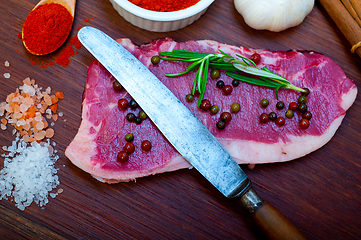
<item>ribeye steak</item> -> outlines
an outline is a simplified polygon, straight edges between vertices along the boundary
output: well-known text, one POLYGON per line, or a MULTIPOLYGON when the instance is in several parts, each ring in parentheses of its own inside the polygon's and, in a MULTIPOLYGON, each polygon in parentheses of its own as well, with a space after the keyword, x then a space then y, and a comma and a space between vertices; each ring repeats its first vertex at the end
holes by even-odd
MULTIPOLYGON (((118 42, 127 49, 145 65, 194 113, 229 152, 239 164, 254 164, 289 161, 303 156, 319 148, 328 142, 335 133, 345 115, 346 111, 353 103, 357 94, 357 89, 353 81, 346 77, 344 71, 329 58, 318 53, 293 51, 281 52, 249 49, 242 47, 231 46, 208 40, 178 43, 170 39, 161 39, 142 46, 137 46, 128 39, 120 39, 118 42), (279 100, 284 102, 286 107, 280 111, 275 108, 277 100, 273 89, 242 83, 235 87, 230 95, 225 95, 216 85, 217 80, 223 80, 226 85, 231 85, 232 79, 222 72, 221 77, 215 81, 209 77, 204 98, 219 106, 219 112, 213 115, 198 108, 197 101, 187 102, 185 96, 190 93, 195 75, 195 71, 176 78, 165 77, 165 73, 184 72, 189 63, 182 62, 162 61, 156 65, 151 64, 151 57, 163 51, 171 51, 175 48, 202 52, 215 52, 219 49, 235 57, 235 53, 249 58, 255 51, 261 55, 261 60, 256 67, 266 66, 274 72, 281 75, 297 86, 310 88, 307 105, 313 116, 310 122, 310 127, 304 130, 298 126, 302 115, 297 111, 292 119, 285 118, 287 123, 280 127, 272 121, 260 123, 259 117, 261 113, 276 112, 278 116, 284 116, 290 102, 296 101, 301 92, 283 89, 279 90, 279 100), (222 112, 229 112, 233 102, 241 103, 241 111, 232 114, 232 119, 223 130, 217 129, 216 124, 222 112), (269 99, 269 107, 262 108, 259 101, 264 98, 269 99)), ((66 156, 77 166, 101 181, 112 183, 127 181, 154 174, 190 167, 189 163, 181 157, 149 119, 144 120, 140 125, 127 121, 125 115, 131 112, 137 116, 141 108, 120 110, 117 103, 120 98, 132 99, 125 90, 117 92, 113 89, 114 77, 95 59, 89 66, 82 108, 82 121, 78 132, 66 150, 66 156), (134 136, 135 151, 126 163, 119 163, 116 156, 126 143, 124 136, 131 132, 134 136), (142 140, 150 140, 153 148, 147 152, 140 150, 142 140)))

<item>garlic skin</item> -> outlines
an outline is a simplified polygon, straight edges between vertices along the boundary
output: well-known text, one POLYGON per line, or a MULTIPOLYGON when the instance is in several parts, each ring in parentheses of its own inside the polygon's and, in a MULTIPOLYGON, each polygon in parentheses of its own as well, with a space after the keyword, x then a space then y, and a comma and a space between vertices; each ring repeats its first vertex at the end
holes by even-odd
POLYGON ((235 7, 238 12, 242 15, 247 25, 255 29, 260 30, 267 30, 275 32, 279 32, 291 27, 299 25, 312 10, 314 5, 314 0, 234 0, 235 7))

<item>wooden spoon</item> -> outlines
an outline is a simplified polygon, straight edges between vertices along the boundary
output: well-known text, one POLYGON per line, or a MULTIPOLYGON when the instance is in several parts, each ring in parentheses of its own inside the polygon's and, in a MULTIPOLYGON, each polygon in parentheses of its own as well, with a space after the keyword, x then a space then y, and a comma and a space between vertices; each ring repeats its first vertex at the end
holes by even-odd
MULTIPOLYGON (((32 12, 40 6, 43 5, 52 3, 59 4, 66 8, 71 15, 72 16, 72 20, 71 25, 72 25, 74 19, 75 11, 76 0, 42 0, 32 9, 31 13, 32 12)), ((64 40, 55 45, 54 46, 52 49, 41 53, 35 52, 27 46, 26 41, 26 36, 24 36, 24 28, 23 26, 22 32, 22 40, 25 47, 29 52, 35 55, 45 55, 55 51, 56 50, 64 43, 70 33, 71 27, 70 25, 69 31, 66 36, 64 40)), ((26 21, 25 19, 24 25, 25 27, 26 21)))

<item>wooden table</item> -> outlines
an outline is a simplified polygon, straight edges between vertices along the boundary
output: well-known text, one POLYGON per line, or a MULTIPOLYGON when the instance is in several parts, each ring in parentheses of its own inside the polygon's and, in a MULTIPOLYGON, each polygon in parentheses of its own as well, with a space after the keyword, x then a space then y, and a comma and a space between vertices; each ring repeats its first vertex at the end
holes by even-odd
MULTIPOLYGON (((44 87, 51 86, 54 90, 64 92, 67 96, 59 105, 59 110, 65 114, 54 126, 56 133, 54 138, 60 159, 56 163, 63 192, 53 199, 42 209, 34 204, 22 211, 16 208, 13 201, 5 200, 0 201, 0 239, 212 239, 263 239, 261 235, 247 217, 239 213, 233 205, 219 193, 195 170, 182 170, 140 179, 134 182, 111 185, 101 183, 73 165, 64 155, 65 149, 76 133, 81 120, 81 103, 86 77, 86 70, 93 57, 82 47, 67 67, 56 65, 46 68, 31 64, 31 55, 27 53, 18 37, 23 22, 38 0, 15 0, 2 5, 0 12, 0 72, 0 101, 4 101, 7 95, 16 89, 26 77, 34 78, 39 85, 44 87), (9 80, 2 77, 5 72, 12 74, 9 80), (3 65, 6 60, 10 62, 10 68, 3 65)), ((359 95, 332 140, 320 149, 304 157, 291 162, 261 165, 252 170, 245 169, 257 192, 287 216, 312 239, 361 239, 361 130, 361 100, 359 95)), ((361 88, 361 58, 350 53, 350 45, 318 2, 311 13, 302 24, 297 27, 278 33, 252 30, 235 9, 232 1, 215 1, 204 15, 192 25, 178 31, 163 33, 148 32, 133 26, 118 15, 109 1, 86 0, 77 2, 75 20, 71 37, 76 35, 78 27, 89 25, 101 29, 114 38, 128 37, 139 45, 158 38, 169 37, 179 41, 209 39, 233 45, 241 45, 251 48, 263 48, 271 50, 314 50, 330 57, 343 68, 349 78, 353 79, 357 86, 361 88)), ((1 131, 0 146, 8 146, 14 138, 10 130, 1 131)), ((40 60, 50 60, 59 55, 59 51, 40 60)))

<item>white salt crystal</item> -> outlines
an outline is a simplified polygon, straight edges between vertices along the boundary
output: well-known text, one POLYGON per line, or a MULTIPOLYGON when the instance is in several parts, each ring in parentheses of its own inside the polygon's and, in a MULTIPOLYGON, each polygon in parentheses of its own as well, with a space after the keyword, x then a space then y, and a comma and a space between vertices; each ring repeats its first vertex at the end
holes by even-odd
MULTIPOLYGON (((41 207, 45 205, 49 202, 48 197, 51 190, 56 188, 60 183, 56 174, 57 170, 54 165, 56 161, 59 157, 55 155, 50 155, 48 150, 49 142, 41 145, 36 142, 34 142, 29 146, 22 140, 18 137, 13 141, 11 146, 7 147, 8 154, 4 154, 1 156, 5 157, 4 168, 0 170, 0 199, 8 199, 8 197, 12 197, 15 202, 15 205, 21 210, 23 210, 33 202, 33 201, 41 207)), ((50 194, 51 197, 55 197, 58 194, 50 194)))
POLYGON ((62 111, 61 113, 60 111, 58 114, 59 117, 62 117, 63 115, 62 111))
POLYGON ((9 67, 10 65, 9 61, 5 61, 5 64, 4 62, 5 67, 9 67))
POLYGON ((31 85, 24 84, 22 87, 23 92, 25 93, 29 93, 30 97, 31 96, 35 95, 35 91, 34 87, 30 86, 31 85))
POLYGON ((10 79, 10 73, 4 73, 3 76, 8 79, 9 77, 10 79))

